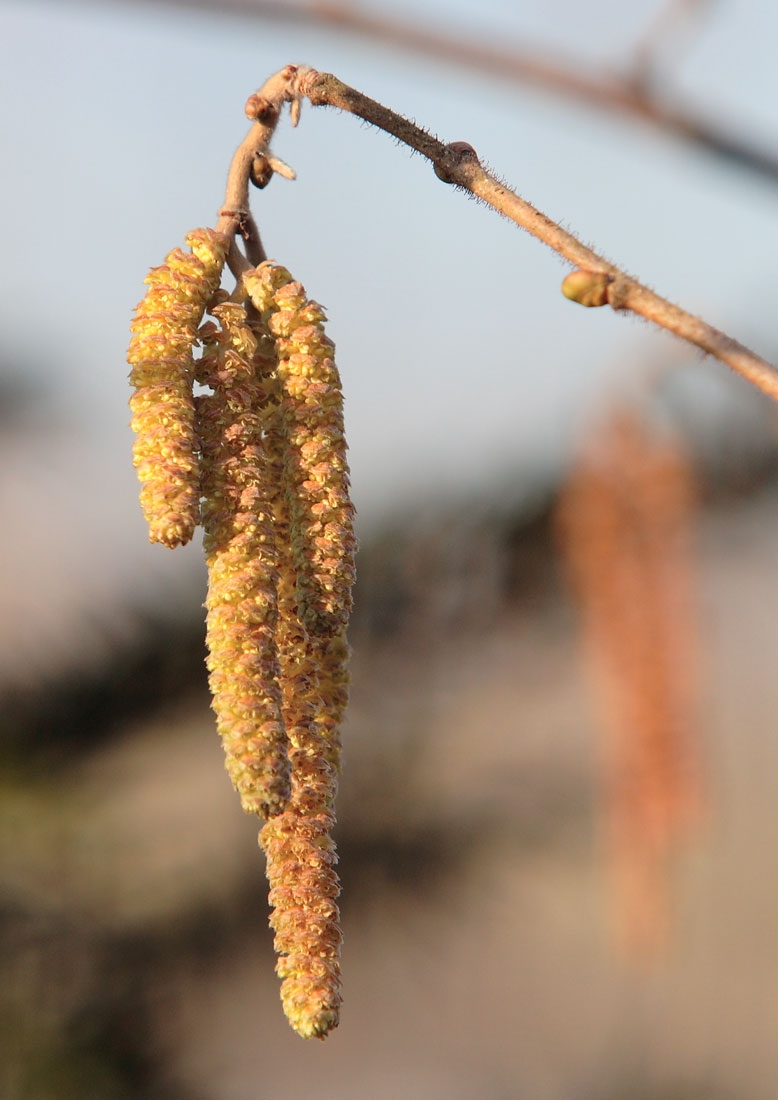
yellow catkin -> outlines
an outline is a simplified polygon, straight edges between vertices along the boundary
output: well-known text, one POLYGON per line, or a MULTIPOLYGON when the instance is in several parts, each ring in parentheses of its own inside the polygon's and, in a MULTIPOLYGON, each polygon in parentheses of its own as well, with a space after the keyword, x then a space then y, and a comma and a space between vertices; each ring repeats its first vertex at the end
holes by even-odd
POLYGON ((574 587, 579 595, 595 680, 610 735, 605 789, 608 832, 619 905, 617 915, 622 941, 631 951, 650 955, 662 945, 669 916, 668 858, 698 816, 700 798, 694 749, 695 699, 694 631, 690 606, 691 570, 688 540, 694 494, 688 460, 674 441, 660 436, 633 412, 619 408, 601 427, 572 475, 560 504, 560 529, 574 587))
POLYGON ((226 757, 226 767, 246 811, 265 817, 281 812, 290 795, 290 768, 280 686, 277 640, 278 608, 277 604, 278 556, 270 502, 273 489, 262 434, 263 407, 268 399, 268 383, 257 357, 257 339, 247 324, 244 306, 224 301, 211 310, 221 324, 220 334, 213 325, 205 326, 206 349, 198 367, 198 378, 214 390, 197 399, 198 421, 202 447, 204 548, 208 567, 207 626, 208 665, 213 704, 226 757))
POLYGON ((268 426, 266 437, 278 484, 274 507, 280 549, 279 620, 278 634, 284 715, 291 748, 292 794, 286 810, 263 827, 259 838, 266 855, 272 912, 270 922, 274 930, 283 1007, 290 1024, 303 1038, 325 1037, 339 1022, 341 1000, 340 953, 342 939, 337 902, 340 886, 335 867, 338 858, 331 835, 340 755, 339 725, 347 697, 346 659, 349 653, 342 637, 334 640, 310 634, 300 620, 297 598, 298 587, 289 539, 289 518, 283 485, 287 440, 279 408, 276 423, 268 426))
POLYGON ((340 381, 323 327, 324 313, 281 266, 266 263, 246 274, 243 285, 254 306, 250 318, 237 296, 218 290, 227 242, 210 230, 198 230, 186 237, 191 251, 174 250, 147 278, 149 292, 137 309, 130 350, 135 458, 151 539, 172 546, 190 539, 197 521, 202 522, 209 581, 206 608, 209 682, 228 772, 246 810, 266 819, 259 838, 266 855, 283 1009, 300 1036, 324 1038, 339 1022, 341 999, 337 856, 331 835, 340 762, 340 727, 348 696, 348 649, 345 632, 351 606, 355 552, 340 381), (200 325, 206 306, 216 320, 200 325))
POLYGON ((244 275, 244 285, 276 341, 281 402, 281 419, 285 435, 284 472, 299 614, 310 634, 333 637, 346 627, 351 609, 356 545, 353 529, 354 512, 349 495, 349 477, 343 421, 343 398, 339 374, 333 358, 334 346, 323 331, 324 312, 317 303, 307 298, 302 285, 293 281, 287 270, 269 262, 244 275))
POLYGON ((143 300, 137 305, 127 357, 131 367, 130 381, 135 390, 130 402, 133 430, 136 434, 133 453, 134 463, 141 486, 141 507, 149 525, 149 539, 172 548, 189 541, 199 520, 199 473, 192 390, 193 376, 192 348, 197 341, 197 330, 207 303, 219 285, 227 242, 213 230, 194 230, 186 239, 192 251, 172 250, 162 266, 151 270, 145 281, 149 288, 143 300))

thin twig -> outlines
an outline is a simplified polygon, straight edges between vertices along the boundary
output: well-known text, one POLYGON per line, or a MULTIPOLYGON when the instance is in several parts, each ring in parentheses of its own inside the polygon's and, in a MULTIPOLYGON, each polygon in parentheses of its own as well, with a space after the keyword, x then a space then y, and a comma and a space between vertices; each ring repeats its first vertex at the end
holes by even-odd
POLYGON ((225 198, 216 227, 216 231, 230 236, 239 231, 250 241, 254 233, 257 239, 252 243, 252 248, 262 248, 251 214, 249 206, 249 187, 255 160, 266 159, 268 147, 279 120, 282 106, 287 102, 292 103, 300 95, 293 89, 293 80, 298 72, 298 66, 289 65, 269 78, 258 92, 248 98, 245 112, 254 121, 251 129, 235 153, 229 170, 225 198))
POLYGON ((633 52, 634 59, 632 77, 633 86, 647 98, 657 86, 661 55, 666 54, 670 45, 677 51, 684 37, 689 39, 697 22, 710 10, 710 0, 666 0, 634 47, 633 52))
POLYGON ((238 284, 240 283, 243 275, 252 265, 239 248, 236 241, 233 238, 227 256, 227 263, 238 284))
POLYGON ((252 266, 257 266, 268 259, 264 248, 254 217, 250 215, 245 219, 244 226, 244 234, 246 255, 252 266))
POLYGON ((715 356, 771 397, 778 400, 778 370, 746 347, 697 317, 664 299, 583 244, 578 239, 540 212, 483 168, 471 147, 459 142, 446 145, 413 123, 345 84, 332 75, 301 67, 292 78, 295 88, 314 105, 332 106, 353 114, 390 134, 429 159, 442 179, 453 183, 477 197, 543 242, 576 267, 608 278, 607 301, 614 309, 633 312, 715 356))
POLYGON ((351 3, 275 0, 193 0, 152 0, 154 7, 173 6, 218 13, 220 18, 230 13, 241 17, 317 26, 366 38, 385 46, 406 50, 496 79, 539 87, 553 94, 609 112, 619 113, 691 144, 704 151, 774 183, 778 182, 778 159, 772 151, 747 142, 740 134, 724 130, 719 120, 705 120, 683 106, 676 107, 658 100, 630 73, 599 76, 585 72, 563 57, 543 56, 518 44, 502 47, 480 43, 471 37, 453 35, 439 29, 384 16, 351 3))
MULTIPOLYGON (((634 312, 719 359, 771 397, 778 401, 778 370, 755 353, 701 319, 667 301, 589 248, 485 170, 471 146, 463 142, 445 144, 413 123, 328 74, 303 66, 289 65, 269 79, 247 102, 246 111, 255 123, 235 153, 228 176, 226 196, 216 228, 227 235, 249 232, 248 188, 255 157, 264 157, 284 103, 292 104, 294 118, 298 118, 300 97, 307 97, 314 106, 331 106, 349 112, 391 135, 429 159, 440 179, 466 190, 540 240, 586 275, 602 283, 602 298, 597 304, 610 304, 615 310, 634 312)), ((247 261, 234 245, 227 260, 238 280, 247 261)))

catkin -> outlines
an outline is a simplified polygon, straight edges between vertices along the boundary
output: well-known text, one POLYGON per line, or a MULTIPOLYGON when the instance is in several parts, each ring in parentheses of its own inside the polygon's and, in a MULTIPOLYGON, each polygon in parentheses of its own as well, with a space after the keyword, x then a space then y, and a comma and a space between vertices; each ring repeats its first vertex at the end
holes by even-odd
POLYGON ((149 527, 149 539, 172 548, 189 541, 199 520, 199 472, 192 389, 194 367, 192 349, 197 341, 197 329, 207 304, 219 285, 227 241, 211 230, 195 230, 186 237, 191 253, 177 249, 168 254, 163 265, 152 270, 145 280, 150 288, 136 308, 127 360, 131 366, 130 382, 136 390, 131 398, 132 427, 136 435, 133 453, 134 463, 141 486, 140 503, 149 527))
POLYGON ((246 322, 245 307, 225 301, 211 309, 221 325, 221 332, 206 327, 207 346, 197 376, 214 391, 197 399, 203 470, 202 476, 204 544, 209 580, 207 600, 207 663, 217 725, 226 755, 226 767, 245 811, 268 817, 281 811, 290 796, 290 768, 282 704, 276 631, 278 624, 278 553, 270 508, 271 476, 262 436, 262 413, 269 388, 257 361, 257 340, 246 322))
POLYGON ((344 630, 351 612, 356 544, 353 529, 354 510, 349 498, 349 478, 343 422, 343 399, 339 374, 333 358, 334 346, 324 332, 322 307, 307 298, 302 285, 293 281, 287 270, 269 262, 243 275, 244 285, 276 341, 281 399, 280 412, 285 437, 284 478, 299 615, 312 635, 332 637, 344 630))
POLYGON ((623 941, 631 950, 654 952, 665 938, 669 904, 667 876, 669 855, 698 816, 700 799, 694 747, 695 701, 694 632, 690 607, 689 518, 694 496, 688 460, 674 440, 660 436, 633 412, 619 408, 602 425, 574 471, 560 504, 560 529, 572 579, 581 604, 590 657, 610 736, 605 790, 607 824, 619 903, 617 916, 623 941))
POLYGON ((293 1028, 303 1037, 323 1037, 338 1024, 341 999, 337 856, 331 835, 340 762, 340 727, 348 696, 348 646, 344 635, 351 607, 355 552, 340 381, 323 327, 324 313, 285 269, 268 262, 246 273, 233 296, 219 289, 226 241, 209 230, 198 230, 186 237, 191 253, 175 250, 148 276, 149 292, 137 309, 130 348, 135 458, 151 539, 172 546, 187 541, 201 521, 208 569, 207 636, 209 682, 228 772, 244 809, 265 819, 259 838, 265 852, 283 1008, 293 1028), (242 288, 252 299, 251 317, 238 299, 242 288), (206 306, 214 319, 201 325, 206 306), (192 353, 198 342, 204 350, 198 359, 192 353))
POLYGON ((280 545, 279 620, 278 634, 284 714, 289 739, 292 764, 292 794, 286 810, 263 827, 259 838, 266 855, 272 912, 270 922, 274 930, 283 1007, 291 1025, 303 1038, 322 1037, 338 1025, 341 1001, 340 954, 342 938, 337 901, 341 889, 335 868, 337 857, 332 832, 340 752, 339 726, 347 695, 347 680, 342 664, 348 654, 345 643, 309 634, 301 620, 297 600, 298 587, 289 535, 288 495, 284 490, 286 436, 280 407, 274 424, 267 426, 266 442, 275 474, 274 516, 280 545))

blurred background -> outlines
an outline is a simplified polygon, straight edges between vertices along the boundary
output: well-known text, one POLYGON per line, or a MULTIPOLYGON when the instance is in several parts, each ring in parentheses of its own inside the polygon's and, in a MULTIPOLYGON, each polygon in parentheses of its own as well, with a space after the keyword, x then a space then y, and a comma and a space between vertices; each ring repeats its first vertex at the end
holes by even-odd
POLYGON ((341 853, 345 1002, 341 1026, 324 1044, 302 1042, 287 1027, 278 1000, 261 855, 224 772, 203 667, 204 568, 198 543, 173 553, 148 544, 130 457, 126 342, 144 274, 195 227, 215 223, 230 157, 245 132, 244 100, 271 73, 292 61, 329 71, 449 140, 465 140, 527 199, 642 280, 776 362, 774 262, 778 249, 778 9, 767 0, 577 0, 320 4, 203 0, 0 0, 3 52, 0 191, 7 214, 0 282, 0 497, 4 519, 0 709, 0 1096, 9 1100, 272 1100, 422 1097, 432 1100, 772 1100, 778 1090, 778 980, 776 587, 778 448, 775 408, 720 365, 630 319, 574 306, 558 290, 567 268, 543 246, 436 179, 430 165, 352 118, 306 108, 297 131, 283 120, 273 150, 298 172, 252 196, 266 248, 327 307, 343 380, 361 550, 353 632, 353 680, 336 835, 341 853), (641 689, 653 710, 682 715, 625 757, 623 715, 632 679, 608 666, 608 629, 559 554, 578 539, 592 560, 627 560, 558 520, 558 503, 616 404, 673 442, 696 489, 653 538, 630 503, 616 524, 641 551, 632 596, 609 589, 612 606, 664 605, 657 576, 664 546, 683 592, 682 655, 641 689), (697 804, 690 845, 671 816, 657 827, 649 771, 697 804), (641 882, 626 910, 613 883, 614 820, 634 829, 621 853, 641 882), (641 951, 623 945, 637 896, 662 912, 641 951), (685 765, 666 763, 682 742, 685 765))

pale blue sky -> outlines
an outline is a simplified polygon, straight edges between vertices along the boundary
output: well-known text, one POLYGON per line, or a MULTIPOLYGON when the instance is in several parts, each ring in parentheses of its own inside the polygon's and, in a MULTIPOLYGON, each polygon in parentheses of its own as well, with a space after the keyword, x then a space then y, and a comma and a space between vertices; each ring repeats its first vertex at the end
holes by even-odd
MULTIPOLYGON (((625 120, 609 118, 529 90, 501 85, 332 33, 135 5, 4 0, 0 5, 4 50, 0 192, 7 219, 2 285, 4 343, 19 364, 36 366, 97 464, 116 473, 117 509, 137 509, 129 466, 125 351, 130 311, 143 292, 142 275, 196 225, 211 223, 220 204, 227 161, 245 131, 244 99, 268 74, 291 60, 330 70, 449 139, 465 139, 530 200, 665 294, 773 355, 775 257, 778 253, 778 191, 625 120)), ((668 339, 605 311, 585 311, 563 300, 558 288, 566 268, 541 245, 438 182, 427 164, 345 116, 308 109, 297 132, 283 124, 274 147, 299 173, 295 183, 277 179, 253 201, 270 256, 284 262, 328 308, 344 381, 355 495, 364 516, 376 514, 407 492, 432 493, 493 478, 521 482, 527 470, 561 453, 602 376, 668 351, 668 339)), ((778 9, 772 0, 718 0, 677 73, 678 84, 699 107, 778 147, 778 9)), ((561 0, 471 3, 413 2, 402 9, 499 34, 619 68, 625 64, 625 50, 658 5, 647 0, 561 0)))

